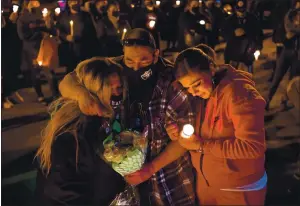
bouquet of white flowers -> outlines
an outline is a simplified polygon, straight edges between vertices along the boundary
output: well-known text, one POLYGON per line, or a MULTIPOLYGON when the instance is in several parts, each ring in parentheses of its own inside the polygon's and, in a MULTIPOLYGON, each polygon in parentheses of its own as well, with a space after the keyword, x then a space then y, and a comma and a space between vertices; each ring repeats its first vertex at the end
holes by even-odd
MULTIPOLYGON (((147 138, 147 132, 140 133, 135 131, 126 130, 114 136, 111 135, 105 139, 103 143, 104 147, 104 151, 103 156, 106 161, 111 165, 114 170, 123 176, 133 173, 142 168, 145 161, 148 143, 147 138)), ((117 195, 116 197, 110 205, 112 206, 119 205, 139 205, 139 196, 137 191, 135 187, 128 185, 125 191, 117 195)))

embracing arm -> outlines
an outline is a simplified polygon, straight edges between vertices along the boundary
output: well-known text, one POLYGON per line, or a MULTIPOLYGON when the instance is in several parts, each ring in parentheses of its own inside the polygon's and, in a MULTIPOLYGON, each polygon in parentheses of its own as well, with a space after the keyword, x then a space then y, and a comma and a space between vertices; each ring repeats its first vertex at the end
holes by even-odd
POLYGON ((68 98, 75 100, 78 100, 78 97, 85 93, 87 93, 87 90, 79 81, 75 71, 72 72, 66 75, 60 83, 59 85, 59 89, 61 93, 62 96, 68 98))
POLYGON ((151 162, 153 169, 153 173, 159 172, 158 171, 176 160, 184 155, 187 150, 182 147, 179 143, 178 141, 171 141, 167 146, 164 151, 151 162))
POLYGON ((209 152, 216 156, 220 158, 237 159, 253 159, 261 157, 264 155, 266 148, 265 140, 264 119, 264 115, 265 101, 251 84, 247 84, 242 86, 239 88, 233 89, 228 105, 228 110, 229 116, 232 120, 234 128, 234 132, 235 136, 231 139, 212 141, 205 141, 203 146, 204 152, 209 152))

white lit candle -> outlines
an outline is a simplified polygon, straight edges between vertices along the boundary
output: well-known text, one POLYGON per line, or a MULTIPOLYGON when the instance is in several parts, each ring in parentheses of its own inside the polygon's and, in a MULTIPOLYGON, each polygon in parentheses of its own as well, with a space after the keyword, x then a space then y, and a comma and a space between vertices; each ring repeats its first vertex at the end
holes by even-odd
POLYGON ((179 6, 180 4, 180 0, 176 0, 176 5, 179 6))
POLYGON ((46 8, 45 7, 42 11, 43 17, 46 17, 48 14, 48 9, 46 8))
POLYGON ((190 138, 194 133, 194 127, 190 124, 185 124, 183 127, 181 134, 182 137, 185 138, 190 138))
POLYGON ((131 8, 134 8, 136 6, 133 4, 131 4, 131 8))
POLYGON ((149 26, 151 29, 154 28, 154 27, 156 23, 156 21, 154 20, 150 20, 149 25, 149 26))
POLYGON ((260 51, 258 50, 256 50, 254 54, 255 60, 259 60, 258 59, 260 55, 260 51))
POLYGON ((156 1, 156 5, 158 6, 162 3, 160 1, 156 1))
POLYGON ((17 5, 13 5, 13 12, 16 13, 18 12, 19 6, 17 5))
POLYGON ((200 20, 199 22, 201 25, 205 25, 205 21, 204 20, 200 20))
POLYGON ((43 62, 42 61, 38 61, 38 65, 41 66, 42 66, 43 62))
POLYGON ((58 15, 59 15, 61 11, 59 7, 58 7, 56 8, 55 9, 55 14, 58 15))
POLYGON ((123 40, 127 31, 127 29, 125 28, 123 29, 122 40, 123 40))
POLYGON ((70 33, 71 31, 70 35, 73 36, 74 36, 74 31, 73 27, 74 23, 71 19, 70 24, 70 33))

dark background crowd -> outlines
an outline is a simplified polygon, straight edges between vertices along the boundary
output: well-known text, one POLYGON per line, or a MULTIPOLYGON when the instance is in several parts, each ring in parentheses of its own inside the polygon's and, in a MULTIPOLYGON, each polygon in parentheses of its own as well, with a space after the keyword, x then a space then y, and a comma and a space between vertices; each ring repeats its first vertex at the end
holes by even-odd
MULTIPOLYGON (((91 1, 23 1, 3 1, 2 11, 2 68, 4 108, 11 108, 14 103, 7 97, 20 86, 30 86, 34 87, 40 102, 45 103, 44 95, 41 90, 40 76, 45 76, 51 86, 54 99, 58 95, 57 84, 54 67, 65 66, 68 72, 72 71, 80 61, 96 56, 117 56, 122 54, 122 39, 127 31, 132 28, 144 28, 151 32, 159 48, 161 41, 167 41, 167 49, 160 53, 168 51, 178 52, 186 48, 202 43, 207 44, 213 48, 222 41, 227 43, 224 54, 224 61, 238 67, 241 62, 247 66, 249 72, 253 72, 254 53, 262 50, 263 34, 263 28, 273 29, 273 40, 277 46, 278 62, 280 69, 276 69, 275 64, 273 74, 270 80, 274 80, 267 99, 271 100, 281 80, 280 78, 290 66, 294 68, 298 66, 297 62, 298 58, 293 54, 298 53, 299 46, 298 39, 298 29, 299 17, 297 10, 300 5, 295 1, 247 1, 185 0, 167 0, 157 1, 149 0, 139 1, 135 0, 129 1, 122 0, 116 1, 99 0, 91 1), (44 62, 42 66, 37 62, 38 54, 45 50, 44 55, 55 56, 50 60, 51 64, 44 62), (290 33, 287 29, 294 31, 293 36, 287 39, 286 34, 290 33), (289 18, 285 20, 285 16, 289 9, 296 9, 289 13, 289 18), (48 71, 39 67, 51 67, 48 71), (74 22, 71 30, 70 21, 74 22), (47 11, 42 11, 48 6, 47 11), (14 85, 9 82, 16 82, 14 85), (45 3, 45 7, 40 5, 45 3)), ((292 69, 291 78, 297 74, 296 69, 292 69)), ((282 100, 284 105, 286 100, 282 100)))
MULTIPOLYGON (((55 72, 58 67, 66 67, 65 73, 72 72, 79 62, 97 56, 118 56, 123 54, 122 41, 126 32, 133 28, 143 28, 151 32, 159 49, 162 41, 166 42, 167 48, 159 51, 163 55, 169 52, 177 53, 187 48, 203 43, 215 48, 221 43, 226 43, 224 54, 224 62, 232 65, 238 68, 243 63, 247 70, 255 75, 253 64, 258 58, 263 47, 263 41, 266 37, 263 32, 264 28, 272 30, 272 40, 276 45, 276 60, 272 66, 273 70, 272 74, 269 78, 270 88, 266 98, 267 104, 266 108, 268 112, 272 100, 285 74, 289 71, 289 80, 292 81, 300 75, 300 1, 296 0, 181 0, 91 0, 31 1, 26 0, 12 1, 2 1, 1 28, 1 46, 2 108, 11 109, 17 103, 10 97, 14 92, 21 101, 25 98, 17 92, 21 88, 33 87, 37 95, 37 101, 46 105, 59 96, 58 83, 61 77, 55 72), (52 95, 50 99, 45 98, 42 90, 42 86, 45 80, 49 83, 52 95)), ((281 106, 283 110, 288 109, 288 100, 290 96, 284 95, 281 100, 281 106)), ((292 94, 292 98, 298 98, 297 94, 292 94)), ((299 174, 295 174, 299 180, 299 174)))

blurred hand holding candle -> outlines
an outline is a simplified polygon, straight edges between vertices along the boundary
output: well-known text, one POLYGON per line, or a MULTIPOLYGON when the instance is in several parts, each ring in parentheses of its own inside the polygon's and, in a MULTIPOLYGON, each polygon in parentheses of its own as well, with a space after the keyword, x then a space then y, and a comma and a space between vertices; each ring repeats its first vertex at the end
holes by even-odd
POLYGON ((180 4, 180 0, 176 0, 176 5, 179 6, 180 4))
POLYGON ((158 0, 156 2, 157 7, 158 6, 160 6, 161 2, 158 0))
POLYGON ((41 67, 43 63, 42 61, 38 61, 38 65, 41 67))

